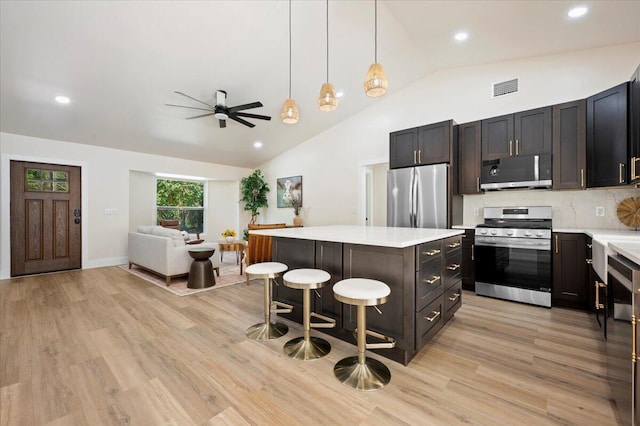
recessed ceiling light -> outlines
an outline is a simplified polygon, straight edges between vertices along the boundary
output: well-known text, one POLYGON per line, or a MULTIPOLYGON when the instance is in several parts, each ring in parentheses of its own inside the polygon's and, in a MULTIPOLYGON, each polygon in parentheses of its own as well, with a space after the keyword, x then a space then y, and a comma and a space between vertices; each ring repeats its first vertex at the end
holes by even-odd
POLYGON ((70 103, 70 99, 68 97, 64 96, 56 96, 55 99, 58 103, 63 104, 68 104, 70 103))
POLYGON ((254 142, 253 146, 256 148, 261 148, 263 145, 263 143, 259 141, 255 141, 257 142, 254 142))
POLYGON ((463 41, 467 39, 468 37, 468 33, 464 32, 460 32, 456 34, 455 33, 454 39, 458 41, 463 41))
POLYGON ((576 7, 572 9, 568 12, 568 16, 571 18, 577 18, 583 16, 588 12, 588 8, 583 6, 579 6, 581 7, 576 7))
POLYGON ((344 96, 344 92, 342 91, 337 91, 336 93, 336 97, 339 98, 343 97, 344 96))

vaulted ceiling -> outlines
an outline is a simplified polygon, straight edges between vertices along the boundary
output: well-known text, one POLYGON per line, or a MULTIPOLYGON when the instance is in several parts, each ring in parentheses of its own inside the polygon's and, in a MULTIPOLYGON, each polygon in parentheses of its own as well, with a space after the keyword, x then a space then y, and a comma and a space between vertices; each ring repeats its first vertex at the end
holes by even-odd
MULTIPOLYGON (((278 116, 289 91, 288 0, 231 1, 1 1, 0 6, 0 131, 5 132, 252 168, 385 98, 368 98, 363 91, 364 76, 374 57, 374 1, 329 1, 329 81, 344 93, 335 112, 320 112, 315 102, 327 72, 326 39, 326 1, 292 1, 292 93, 300 110, 300 121, 294 125, 283 124, 278 116), (223 130, 212 116, 187 121, 199 111, 168 107, 164 104, 199 105, 173 92, 177 90, 214 105, 217 89, 228 91, 227 104, 232 106, 260 100, 264 106, 247 112, 272 116, 272 121, 249 120, 257 125, 253 129, 229 120, 223 130), (69 105, 58 105, 53 98, 59 94, 72 98, 69 105), (253 147, 255 140, 264 143, 260 150, 253 147)), ((640 1, 586 1, 590 11, 582 19, 570 20, 566 12, 576 4, 572 1, 378 1, 378 57, 391 81, 387 97, 436 70, 640 41, 640 1), (469 39, 461 44, 453 39, 455 32, 468 31, 469 39)))

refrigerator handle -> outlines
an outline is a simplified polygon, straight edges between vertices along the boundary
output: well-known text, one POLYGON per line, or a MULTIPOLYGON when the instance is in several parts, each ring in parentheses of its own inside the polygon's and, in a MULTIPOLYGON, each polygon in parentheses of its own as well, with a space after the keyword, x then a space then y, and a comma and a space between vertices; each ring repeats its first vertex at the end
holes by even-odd
POLYGON ((414 167, 412 171, 411 194, 411 212, 412 214, 411 227, 417 228, 417 219, 418 211, 417 213, 418 205, 418 174, 414 167))

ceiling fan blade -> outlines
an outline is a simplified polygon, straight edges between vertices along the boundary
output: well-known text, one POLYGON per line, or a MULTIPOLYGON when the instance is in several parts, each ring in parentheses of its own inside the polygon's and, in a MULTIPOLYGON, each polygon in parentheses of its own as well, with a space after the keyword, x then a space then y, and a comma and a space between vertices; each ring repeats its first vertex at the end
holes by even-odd
POLYGON ((209 113, 197 116, 191 117, 187 117, 187 120, 189 120, 203 117, 210 116, 215 114, 216 113, 212 112, 210 113, 209 113))
POLYGON ((220 119, 219 122, 220 128, 225 128, 226 126, 226 120, 220 119))
POLYGON ((174 93, 176 93, 191 99, 196 101, 200 103, 208 106, 213 109, 215 108, 215 107, 211 105, 197 99, 183 93, 178 91, 174 91, 174 93))
POLYGON ((200 110, 205 111, 211 111, 211 109, 200 108, 196 107, 192 107, 179 105, 171 104, 164 104, 167 106, 178 107, 192 109, 200 110))
POLYGON ((232 107, 228 108, 231 113, 243 110, 255 108, 264 106, 261 102, 254 102, 252 103, 246 104, 232 107))
POLYGON ((271 117, 269 116, 253 114, 249 113, 237 112, 232 114, 240 117, 244 117, 258 119, 267 120, 271 120, 271 117))
POLYGON ((229 117, 228 118, 245 125, 251 128, 255 127, 255 125, 241 118, 237 117, 233 115, 229 115, 229 117))

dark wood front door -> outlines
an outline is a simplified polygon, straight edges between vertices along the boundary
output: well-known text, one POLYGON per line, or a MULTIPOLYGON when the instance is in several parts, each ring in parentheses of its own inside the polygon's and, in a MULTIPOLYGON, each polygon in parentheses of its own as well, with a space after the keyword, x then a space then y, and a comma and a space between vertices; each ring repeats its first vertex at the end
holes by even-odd
POLYGON ((10 180, 11 191, 10 212, 11 234, 11 276, 48 272, 81 268, 81 195, 80 167, 71 166, 11 161, 10 180))

